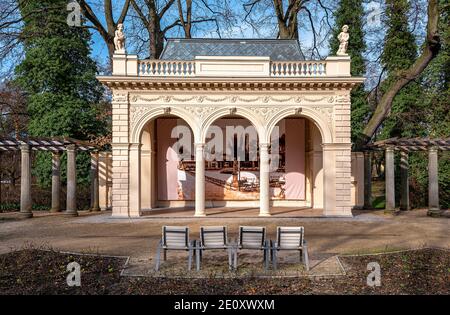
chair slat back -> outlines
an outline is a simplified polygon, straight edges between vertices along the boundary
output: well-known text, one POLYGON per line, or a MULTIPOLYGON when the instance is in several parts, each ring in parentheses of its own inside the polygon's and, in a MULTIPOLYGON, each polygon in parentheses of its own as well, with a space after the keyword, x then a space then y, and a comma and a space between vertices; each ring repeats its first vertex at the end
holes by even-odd
POLYGON ((301 247, 303 246, 304 232, 304 227, 277 227, 277 242, 279 247, 282 248, 296 248, 301 247))
POLYGON ((239 229, 239 245, 243 248, 259 248, 263 246, 264 246, 265 240, 265 227, 242 226, 240 226, 239 229))
POLYGON ((201 241, 204 247, 224 247, 228 244, 227 235, 227 228, 224 226, 208 226, 206 227, 201 227, 200 231, 200 235, 201 241))
POLYGON ((181 226, 163 226, 162 231, 163 246, 167 248, 188 248, 189 240, 189 228, 181 226))

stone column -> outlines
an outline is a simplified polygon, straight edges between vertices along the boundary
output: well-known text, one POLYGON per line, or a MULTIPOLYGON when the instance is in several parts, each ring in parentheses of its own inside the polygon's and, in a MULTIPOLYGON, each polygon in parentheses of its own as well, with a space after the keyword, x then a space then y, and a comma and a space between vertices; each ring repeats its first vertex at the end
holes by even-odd
POLYGON ((367 209, 372 209, 371 191, 372 187, 371 183, 372 179, 372 153, 369 151, 365 151, 364 154, 364 208, 367 209))
POLYGON ((409 169, 408 152, 406 151, 401 151, 400 168, 400 175, 401 185, 400 192, 401 190, 400 203, 400 210, 410 210, 409 189, 409 169))
POLYGON ((91 211, 100 211, 99 200, 99 152, 95 151, 91 153, 91 187, 92 191, 91 200, 91 211))
POLYGON ((387 147, 385 153, 385 186, 386 204, 385 209, 390 211, 395 209, 395 160, 394 162, 395 156, 395 152, 393 147, 387 147))
POLYGON ((61 162, 60 161, 61 153, 58 151, 54 152, 52 152, 52 195, 51 208, 50 212, 60 212, 61 210, 60 198, 61 186, 61 175, 60 166, 61 162))
POLYGON ((20 216, 25 218, 29 218, 33 217, 32 209, 31 188, 31 165, 30 152, 31 148, 28 144, 24 144, 20 146, 21 154, 21 184, 20 207, 20 216))
POLYGON ((269 144, 265 143, 260 143, 259 148, 260 148, 259 152, 260 156, 260 181, 260 211, 259 216, 270 216, 270 169, 269 148, 269 144))
POLYGON ((72 216, 78 216, 77 207, 77 198, 76 175, 76 145, 69 145, 66 147, 67 157, 67 194, 66 209, 65 214, 72 216))
POLYGON ((429 183, 428 192, 429 206, 428 215, 436 215, 440 213, 439 196, 438 170, 438 147, 430 147, 428 151, 428 179, 429 183))
POLYGON ((206 216, 205 209, 205 168, 204 151, 205 143, 195 143, 195 157, 196 161, 195 176, 195 217, 201 217, 206 216))
POLYGON ((129 166, 129 173, 130 178, 129 187, 129 217, 139 217, 141 214, 141 143, 134 143, 130 144, 129 151, 129 165, 127 161, 121 161, 120 167, 124 167, 125 168, 129 166))

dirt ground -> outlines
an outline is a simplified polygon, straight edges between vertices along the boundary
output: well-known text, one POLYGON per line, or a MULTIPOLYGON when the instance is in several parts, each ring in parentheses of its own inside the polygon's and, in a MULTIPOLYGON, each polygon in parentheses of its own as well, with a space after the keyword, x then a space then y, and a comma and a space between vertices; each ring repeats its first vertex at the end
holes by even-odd
POLYGON ((65 254, 52 251, 32 250, 23 250, 0 255, 0 294, 147 294, 164 294, 219 295, 242 294, 246 295, 289 294, 450 294, 450 256, 448 250, 424 249, 390 254, 346 257, 340 257, 347 273, 341 276, 325 277, 265 278, 250 277, 242 278, 207 278, 195 279, 140 277, 121 277, 120 272, 125 259, 84 255, 65 254), (66 280, 68 273, 65 266, 74 261, 78 262, 81 270, 80 286, 68 286, 66 280), (374 286, 369 284, 367 280, 368 276, 367 265, 374 261, 380 264, 379 282, 374 286))

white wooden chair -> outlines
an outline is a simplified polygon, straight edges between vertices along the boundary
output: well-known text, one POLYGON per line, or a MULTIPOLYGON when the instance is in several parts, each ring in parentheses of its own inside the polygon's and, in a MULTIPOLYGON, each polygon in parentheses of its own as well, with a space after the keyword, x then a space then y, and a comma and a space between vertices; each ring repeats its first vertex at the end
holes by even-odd
POLYGON ((163 250, 163 260, 166 261, 167 259, 167 251, 172 250, 179 250, 188 251, 188 270, 191 270, 192 264, 192 258, 194 251, 195 245, 195 241, 191 242, 189 240, 189 228, 182 226, 162 226, 162 237, 158 245, 157 249, 155 270, 158 271, 160 266, 160 260, 161 250, 163 250))
POLYGON ((299 251, 299 255, 300 259, 305 265, 307 271, 309 271, 309 260, 308 256, 307 245, 304 235, 304 227, 277 227, 277 239, 275 243, 271 242, 272 256, 273 267, 276 271, 277 265, 277 252, 281 250, 292 250, 299 251))
POLYGON ((268 243, 266 239, 266 227, 243 226, 239 226, 239 240, 235 254, 234 259, 234 268, 237 268, 237 261, 238 251, 243 249, 248 250, 263 250, 263 260, 266 271, 269 265, 269 257, 268 253, 269 249, 268 243))
POLYGON ((197 270, 200 270, 201 263, 203 255, 203 251, 208 250, 227 250, 228 254, 228 259, 229 269, 232 270, 233 268, 233 259, 232 261, 233 253, 233 245, 230 244, 228 240, 227 230, 227 226, 205 226, 200 228, 200 240, 197 245, 197 253, 196 257, 197 261, 197 270))

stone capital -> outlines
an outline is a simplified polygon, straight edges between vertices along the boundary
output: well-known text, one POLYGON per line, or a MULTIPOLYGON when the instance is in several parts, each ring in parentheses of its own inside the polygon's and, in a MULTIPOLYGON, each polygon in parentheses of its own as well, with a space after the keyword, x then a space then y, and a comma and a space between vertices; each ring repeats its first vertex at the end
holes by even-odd
POLYGON ((206 144, 204 143, 195 143, 194 145, 196 150, 204 150, 206 144))
POLYGON ((396 149, 392 146, 387 146, 385 149, 386 152, 394 152, 395 150, 396 149))
POLYGON ((323 151, 336 151, 347 150, 351 150, 352 143, 323 143, 322 146, 323 151))
POLYGON ((66 148, 67 151, 76 151, 76 145, 74 144, 69 144, 71 145, 67 145, 66 148))
POLYGON ((439 150, 440 149, 436 146, 430 146, 429 148, 428 146, 428 151, 431 153, 437 153, 439 150))
POLYGON ((20 146, 20 150, 23 152, 29 152, 31 148, 30 145, 26 144, 21 144, 20 146))
POLYGON ((260 143, 259 146, 260 149, 263 150, 268 150, 270 146, 270 144, 268 143, 260 143))
POLYGON ((142 144, 140 143, 132 143, 130 144, 129 145, 129 149, 130 151, 135 150, 139 150, 142 146, 142 144))

